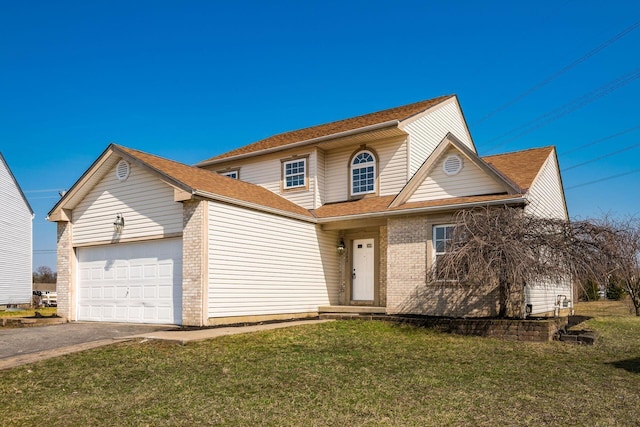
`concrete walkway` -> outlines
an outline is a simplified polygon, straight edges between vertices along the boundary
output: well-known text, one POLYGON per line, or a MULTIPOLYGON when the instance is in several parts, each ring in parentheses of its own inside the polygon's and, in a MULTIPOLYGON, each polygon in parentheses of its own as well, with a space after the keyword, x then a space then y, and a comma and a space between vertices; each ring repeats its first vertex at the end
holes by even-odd
POLYGON ((194 341, 208 340, 222 336, 239 334, 278 329, 294 326, 328 322, 333 320, 302 320, 298 321, 292 321, 275 323, 233 327, 223 327, 193 330, 173 330, 157 331, 150 333, 145 333, 127 337, 127 339, 132 339, 141 338, 149 340, 156 340, 171 341, 183 344, 194 341))
POLYGON ((0 329, 0 370, 8 369, 68 354, 108 345, 118 342, 136 340, 161 340, 184 344, 191 342, 212 339, 222 336, 247 333, 284 328, 294 326, 326 322, 332 320, 303 320, 285 322, 244 326, 186 330, 181 330, 174 326, 158 325, 107 324, 96 322, 74 322, 60 325, 26 328, 0 329))

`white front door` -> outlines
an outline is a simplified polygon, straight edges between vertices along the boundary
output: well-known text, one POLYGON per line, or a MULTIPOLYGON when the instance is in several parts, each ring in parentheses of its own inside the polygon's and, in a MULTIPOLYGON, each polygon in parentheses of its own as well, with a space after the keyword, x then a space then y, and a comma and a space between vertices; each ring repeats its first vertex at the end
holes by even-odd
POLYGON ((374 269, 374 238, 368 239, 359 239, 353 240, 352 291, 351 299, 355 301, 374 301, 375 278, 374 269))

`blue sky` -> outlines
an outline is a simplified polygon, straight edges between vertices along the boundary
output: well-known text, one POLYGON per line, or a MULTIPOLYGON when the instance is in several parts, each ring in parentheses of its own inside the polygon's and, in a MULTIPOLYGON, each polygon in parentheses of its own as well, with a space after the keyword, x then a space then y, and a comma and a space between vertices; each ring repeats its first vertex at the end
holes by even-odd
POLYGON ((111 142, 190 164, 274 134, 448 94, 457 93, 480 155, 551 145, 557 145, 570 215, 584 218, 608 213, 616 215, 640 215, 640 112, 640 4, 636 1, 547 0, 532 2, 496 1, 322 1, 91 1, 0 1, 0 148, 34 209, 34 268, 44 264, 55 268, 56 226, 44 218, 58 198, 58 191, 70 187, 111 142))

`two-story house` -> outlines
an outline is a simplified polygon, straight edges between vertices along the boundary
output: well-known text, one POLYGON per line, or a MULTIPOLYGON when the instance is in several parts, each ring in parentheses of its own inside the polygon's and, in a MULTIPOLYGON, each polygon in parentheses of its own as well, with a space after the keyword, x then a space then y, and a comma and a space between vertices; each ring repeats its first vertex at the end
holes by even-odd
MULTIPOLYGON (((49 213, 49 219, 58 223, 58 312, 72 320, 168 323, 188 325, 205 325, 315 316, 322 310, 483 317, 497 314, 498 289, 470 289, 449 283, 430 290, 426 285, 426 273, 444 246, 455 211, 480 206, 519 206, 533 214, 566 218, 567 214, 555 149, 548 147, 480 158, 477 153, 456 97, 451 95, 348 119, 276 135, 190 166, 117 145, 110 145, 49 213)), ((529 285, 526 300, 535 315, 553 314, 559 294, 571 297, 571 287, 565 284, 529 285)))

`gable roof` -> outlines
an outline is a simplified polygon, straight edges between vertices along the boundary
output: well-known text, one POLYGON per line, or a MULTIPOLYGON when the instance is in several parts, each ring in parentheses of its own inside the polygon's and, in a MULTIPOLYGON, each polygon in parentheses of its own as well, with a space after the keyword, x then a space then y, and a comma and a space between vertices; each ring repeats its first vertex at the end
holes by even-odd
POLYGON ((526 191, 530 188, 544 163, 555 148, 549 145, 548 147, 536 148, 516 152, 487 156, 482 156, 483 160, 508 178, 524 191, 526 191))
POLYGON ((526 200, 526 193, 533 183, 548 157, 555 147, 543 147, 510 153, 483 157, 482 160, 488 164, 498 175, 503 176, 507 182, 513 182, 519 187, 519 191, 501 194, 470 196, 393 204, 394 200, 399 196, 392 195, 388 196, 366 197, 356 200, 325 204, 312 212, 320 220, 329 220, 333 218, 375 214, 384 215, 399 214, 419 210, 429 211, 438 210, 457 209, 479 205, 496 204, 524 204, 526 200))
POLYGON ((197 164, 202 166, 215 161, 258 152, 295 143, 314 140, 318 138, 333 136, 349 131, 353 131, 369 127, 393 122, 397 125, 401 121, 406 120, 426 110, 455 96, 456 95, 447 95, 381 111, 310 127, 274 135, 267 138, 202 161, 197 164))
POLYGON ((411 178, 389 206, 392 207, 397 207, 403 204, 408 200, 431 173, 436 165, 451 147, 482 171, 485 175, 499 186, 505 192, 509 194, 518 194, 523 192, 519 188, 505 176, 497 171, 480 158, 478 155, 452 134, 449 132, 442 140, 421 166, 411 178))
POLYGON ((0 162, 5 165, 4 166, 7 172, 13 181, 19 193, 28 209, 33 216, 34 212, 24 193, 21 188, 9 166, 1 152, 0 153, 0 162))
POLYGON ((100 174, 99 168, 110 169, 115 161, 106 161, 108 157, 121 157, 154 173, 169 185, 195 196, 240 204, 246 207, 263 208, 282 212, 299 217, 313 218, 309 211, 294 203, 260 186, 222 176, 214 172, 167 159, 140 151, 113 144, 111 144, 100 157, 74 185, 54 207, 48 215, 53 218, 54 213, 62 209, 80 192, 82 187, 89 182, 88 177, 95 174, 100 174))

